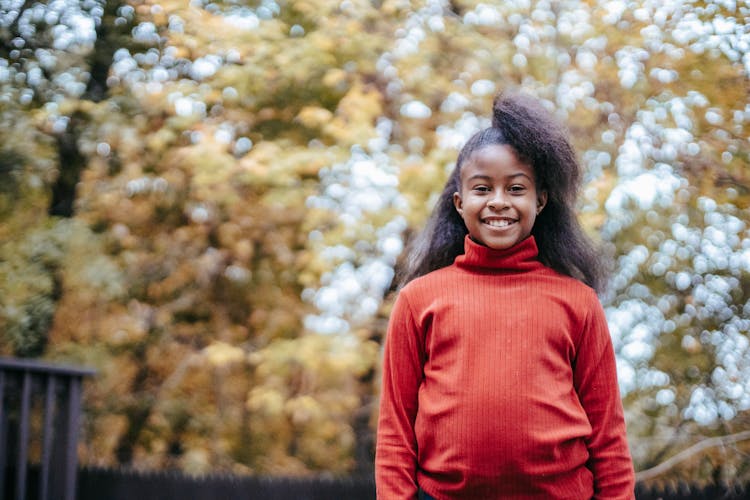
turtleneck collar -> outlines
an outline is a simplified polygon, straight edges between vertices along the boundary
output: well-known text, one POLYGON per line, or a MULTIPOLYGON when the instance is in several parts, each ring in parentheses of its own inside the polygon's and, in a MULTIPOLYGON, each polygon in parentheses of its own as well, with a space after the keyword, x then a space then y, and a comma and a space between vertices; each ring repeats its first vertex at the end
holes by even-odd
POLYGON ((534 237, 530 236, 512 247, 504 250, 498 250, 490 248, 475 242, 467 234, 464 243, 465 253, 456 257, 455 263, 459 268, 500 272, 527 272, 544 266, 538 259, 538 249, 534 237))

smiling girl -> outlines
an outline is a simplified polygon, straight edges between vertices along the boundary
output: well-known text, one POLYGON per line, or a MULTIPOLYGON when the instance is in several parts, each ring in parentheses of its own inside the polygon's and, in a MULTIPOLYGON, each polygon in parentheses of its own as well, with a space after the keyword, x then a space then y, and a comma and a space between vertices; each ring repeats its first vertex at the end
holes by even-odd
POLYGON ((410 254, 389 325, 384 352, 382 389, 376 452, 376 484, 379 499, 415 499, 421 487, 427 499, 633 499, 634 477, 616 376, 614 354, 604 314, 596 294, 603 286, 604 274, 600 259, 574 216, 581 171, 564 129, 534 99, 518 95, 494 99, 492 127, 475 134, 464 147, 424 232, 410 254))

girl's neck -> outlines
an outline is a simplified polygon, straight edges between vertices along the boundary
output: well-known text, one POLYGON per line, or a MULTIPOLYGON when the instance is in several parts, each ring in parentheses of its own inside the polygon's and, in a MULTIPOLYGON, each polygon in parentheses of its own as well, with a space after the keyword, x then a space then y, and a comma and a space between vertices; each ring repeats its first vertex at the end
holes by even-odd
POLYGON ((538 259, 538 249, 534 237, 530 236, 510 248, 501 250, 493 249, 475 242, 467 235, 464 242, 465 253, 455 258, 455 264, 460 268, 498 272, 521 272, 530 271, 543 266, 538 259))

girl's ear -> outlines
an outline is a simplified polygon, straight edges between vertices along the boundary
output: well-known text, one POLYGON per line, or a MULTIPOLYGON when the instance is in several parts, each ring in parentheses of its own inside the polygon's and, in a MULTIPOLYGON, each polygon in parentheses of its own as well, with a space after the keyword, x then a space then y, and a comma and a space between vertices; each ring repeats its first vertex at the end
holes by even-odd
POLYGON ((546 190, 543 190, 539 192, 537 199, 537 208, 536 212, 538 216, 539 215, 547 203, 548 195, 546 190))
POLYGON ((456 209, 460 216, 463 216, 462 199, 459 192, 454 192, 453 197, 453 202, 456 209))

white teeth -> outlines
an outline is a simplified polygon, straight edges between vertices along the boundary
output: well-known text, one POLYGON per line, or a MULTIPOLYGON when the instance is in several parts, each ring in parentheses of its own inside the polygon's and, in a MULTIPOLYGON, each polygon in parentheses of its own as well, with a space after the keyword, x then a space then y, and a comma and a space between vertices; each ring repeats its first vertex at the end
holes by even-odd
POLYGON ((485 223, 493 227, 505 227, 511 224, 513 222, 511 221, 506 219, 500 220, 492 219, 494 220, 486 220, 485 223))

